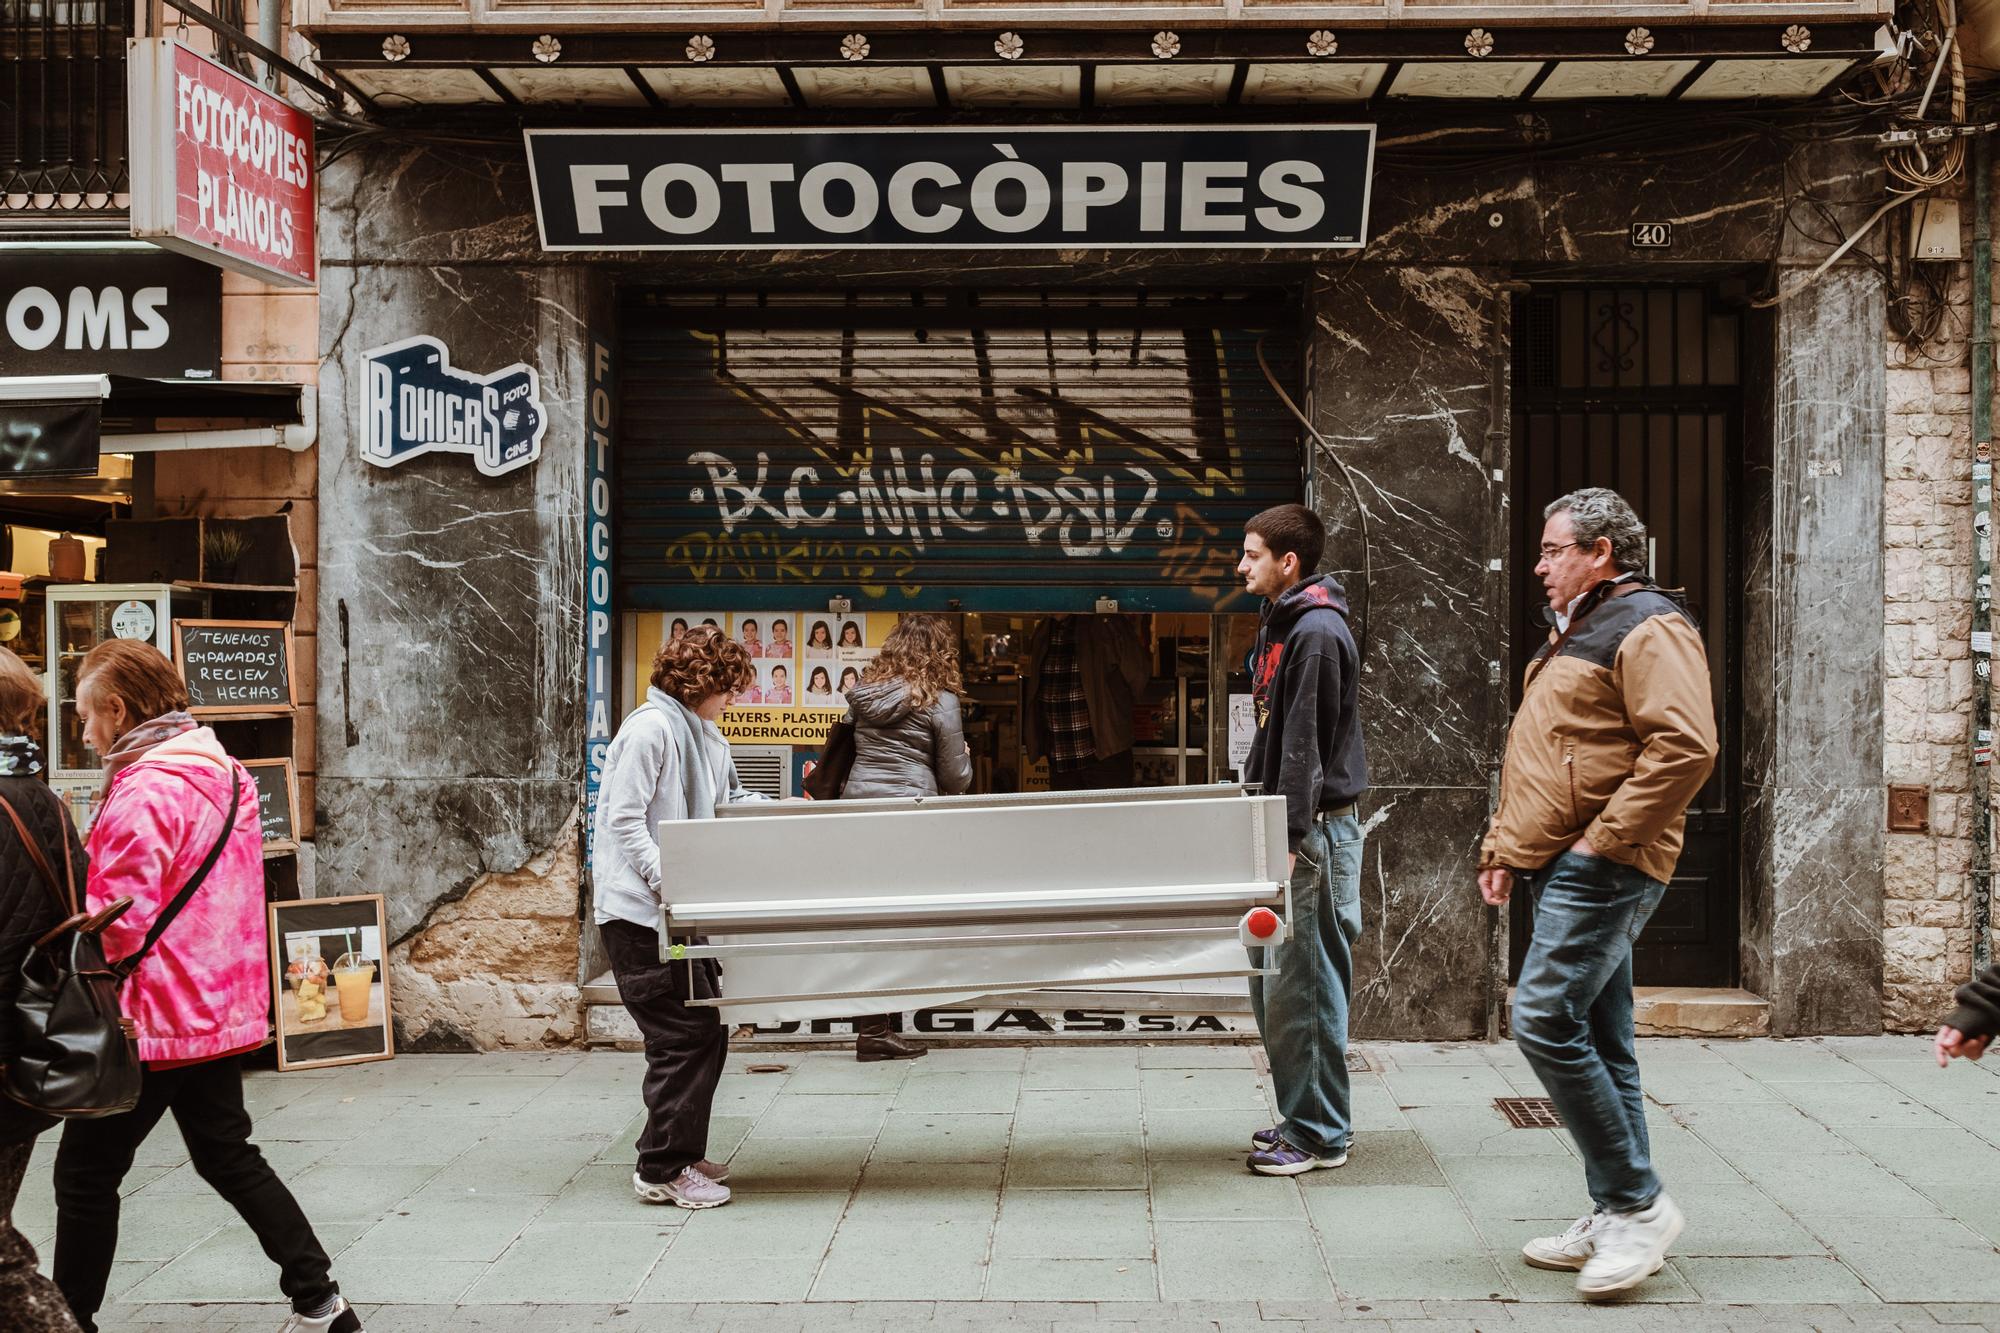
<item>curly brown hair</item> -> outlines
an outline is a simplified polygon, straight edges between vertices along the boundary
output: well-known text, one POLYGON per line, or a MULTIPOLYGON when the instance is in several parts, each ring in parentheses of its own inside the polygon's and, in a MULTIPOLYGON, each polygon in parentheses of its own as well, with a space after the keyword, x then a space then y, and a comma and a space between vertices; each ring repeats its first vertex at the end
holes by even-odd
POLYGON ((912 704, 924 709, 946 692, 963 693, 956 628, 952 618, 933 614, 909 614, 902 616, 886 638, 877 656, 868 665, 860 677, 864 684, 896 679, 906 685, 912 704))
POLYGON ((701 626, 688 629, 682 637, 663 642, 651 665, 651 685, 674 697, 693 710, 711 696, 741 691, 756 677, 754 667, 746 648, 717 629, 701 626))

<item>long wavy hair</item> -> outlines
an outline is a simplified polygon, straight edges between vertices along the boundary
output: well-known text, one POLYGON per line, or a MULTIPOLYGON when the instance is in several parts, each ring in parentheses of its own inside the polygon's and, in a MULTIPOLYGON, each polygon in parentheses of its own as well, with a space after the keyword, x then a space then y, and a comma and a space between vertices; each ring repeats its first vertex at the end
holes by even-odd
POLYGON ((957 694, 963 691, 956 627, 948 617, 931 614, 905 614, 888 634, 880 650, 861 675, 862 683, 898 680, 906 686, 912 703, 919 708, 928 708, 944 692, 957 694))

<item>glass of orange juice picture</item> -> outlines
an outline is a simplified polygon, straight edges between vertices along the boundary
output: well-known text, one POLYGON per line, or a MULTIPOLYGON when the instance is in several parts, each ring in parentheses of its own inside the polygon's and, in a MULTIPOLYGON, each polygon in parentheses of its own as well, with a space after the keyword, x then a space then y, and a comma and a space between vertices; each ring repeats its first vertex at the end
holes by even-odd
POLYGON ((333 966, 332 975, 337 994, 341 1018, 344 1024, 358 1024, 366 1021, 369 1015, 372 983, 375 971, 375 962, 359 953, 349 952, 341 956, 333 966))

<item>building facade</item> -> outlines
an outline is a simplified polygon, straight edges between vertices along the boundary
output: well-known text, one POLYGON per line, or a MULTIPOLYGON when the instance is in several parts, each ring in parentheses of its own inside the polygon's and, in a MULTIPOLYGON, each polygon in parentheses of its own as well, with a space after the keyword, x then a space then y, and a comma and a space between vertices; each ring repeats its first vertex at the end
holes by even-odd
MULTIPOLYGON (((1923 1027, 1971 967, 1972 433, 1966 262, 1909 259, 1913 237, 1942 235, 1930 203, 1881 210, 1903 178, 1873 136, 1913 118, 1928 28, 1894 60, 1887 11, 1868 3, 1516 11, 1186 5, 1120 10, 720 6, 635 19, 611 7, 325 5, 307 19, 319 64, 378 126, 334 145, 322 181, 318 891, 387 893, 403 1039, 429 1049, 578 1042, 592 1035, 585 995, 601 968, 586 912, 589 764, 676 617, 798 636, 919 608, 962 616, 969 661, 994 664, 989 781, 1034 786, 1033 764, 1008 733, 1009 645, 1047 613, 1140 616, 1163 691, 1140 761, 1161 782, 1225 777, 1229 680, 1253 615, 1231 581, 1242 518, 1267 502, 1302 497, 1321 513, 1368 639, 1362 697, 1373 773, 1356 1028, 1368 1037, 1476 1038, 1500 1032, 1523 924, 1481 906, 1471 878, 1521 666, 1541 636, 1530 573, 1543 503, 1578 484, 1617 485, 1649 520, 1656 577, 1688 589, 1707 636, 1725 755, 1692 815, 1688 856, 1639 956, 1662 1029, 1846 1033, 1923 1027), (1251 163, 1267 135, 1323 136, 1345 125, 1369 131, 1371 156, 1318 199, 1359 206, 1365 234, 1214 245, 1188 222, 1290 223, 1310 210, 1239 189, 1195 147, 1220 133, 1251 163), (1031 135, 1099 172, 1036 193, 894 194, 895 136, 976 135, 992 162, 1039 164, 1031 135), (785 186, 768 233, 695 243, 718 178, 754 233, 756 179, 785 186), (1127 151, 1140 190, 1062 243, 1044 237, 1127 151), (936 243, 919 233, 952 202, 1025 238, 936 243), (1887 833, 1885 783, 1923 785, 1927 832, 1887 833), (427 398, 518 409, 460 431, 427 398), (760 134, 757 162, 686 167, 760 134), (1140 201, 1156 161, 1173 205, 1155 219, 1140 201)), ((741 734, 780 791, 811 747, 786 715, 816 677, 803 647, 741 734)), ((1961 170, 1924 196, 1963 205, 1946 251, 1969 252, 1975 202, 1961 170)))
MULTIPOLYGON (((131 43, 166 37, 158 11, 123 0, 62 4, 28 2, 0 17, 0 403, 8 415, 0 489, 9 579, 0 618, 5 644, 44 676, 54 702, 46 735, 55 785, 86 823, 102 786, 101 761, 83 742, 74 709, 75 664, 93 643, 109 636, 121 600, 145 609, 118 634, 172 646, 169 620, 154 612, 283 621, 296 636, 292 698, 283 715, 217 722, 234 753, 288 765, 299 807, 266 863, 273 897, 311 895, 317 530, 318 295, 310 281, 277 282, 221 267, 214 253, 172 253, 151 235, 135 235, 135 180, 161 163, 150 133, 168 120, 132 81, 131 43), (70 539, 84 543, 84 558, 69 568, 55 553, 70 539), (65 597, 74 614, 67 620, 49 609, 65 597)), ((239 104, 309 102, 293 76, 202 25, 181 25, 180 44, 231 86, 239 104)), ((233 16, 278 49, 298 40, 278 7, 248 4, 233 16)), ((299 212, 302 263, 310 264, 310 206, 299 212)), ((314 170, 303 149, 296 184, 307 187, 314 170)))

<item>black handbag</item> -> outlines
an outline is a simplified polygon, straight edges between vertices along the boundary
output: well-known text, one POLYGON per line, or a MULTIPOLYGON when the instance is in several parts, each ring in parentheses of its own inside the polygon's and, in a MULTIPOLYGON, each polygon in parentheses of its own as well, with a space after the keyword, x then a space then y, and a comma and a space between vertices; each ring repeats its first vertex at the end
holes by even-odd
POLYGON ((156 919, 139 948, 115 964, 106 962, 101 932, 132 907, 132 899, 123 896, 94 915, 83 912, 76 893, 67 811, 57 804, 63 831, 64 877, 60 885, 39 844, 12 805, 0 796, 0 803, 65 918, 35 942, 21 966, 21 984, 15 1000, 16 1055, 5 1067, 0 1091, 29 1109, 64 1118, 97 1118, 129 1111, 138 1103, 142 1079, 134 1022, 121 1014, 117 987, 133 972, 211 872, 233 831, 241 801, 241 784, 232 780, 232 801, 220 835, 197 870, 156 919))
POLYGON ((818 761, 804 779, 803 788, 808 797, 815 800, 838 800, 855 762, 856 753, 854 727, 851 717, 844 717, 832 725, 818 761))

